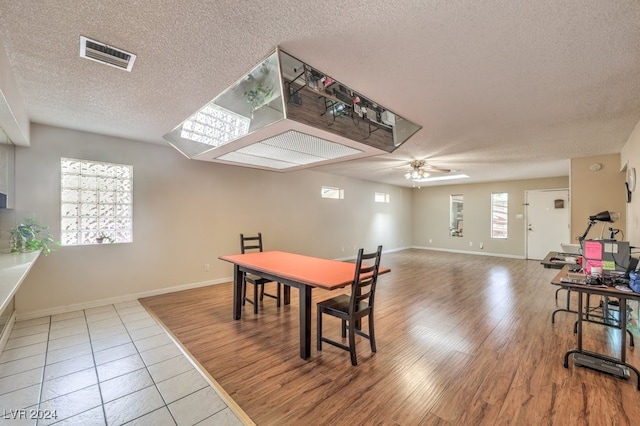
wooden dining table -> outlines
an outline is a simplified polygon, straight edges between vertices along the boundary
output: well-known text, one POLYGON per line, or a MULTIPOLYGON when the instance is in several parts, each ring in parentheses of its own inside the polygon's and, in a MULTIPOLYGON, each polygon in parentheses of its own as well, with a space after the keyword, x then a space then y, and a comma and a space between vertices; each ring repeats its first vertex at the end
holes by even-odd
MULTIPOLYGON (((289 303, 289 295, 290 287, 296 287, 299 291, 300 358, 307 359, 311 356, 311 314, 312 288, 319 288, 332 290, 346 287, 353 282, 355 271, 355 263, 339 261, 279 251, 264 251, 251 253, 219 256, 220 260, 231 262, 234 266, 233 305, 233 320, 240 320, 242 316, 242 278, 244 273, 251 273, 285 285, 284 294, 285 304, 289 303)), ((379 275, 390 272, 389 268, 379 267, 379 275)))

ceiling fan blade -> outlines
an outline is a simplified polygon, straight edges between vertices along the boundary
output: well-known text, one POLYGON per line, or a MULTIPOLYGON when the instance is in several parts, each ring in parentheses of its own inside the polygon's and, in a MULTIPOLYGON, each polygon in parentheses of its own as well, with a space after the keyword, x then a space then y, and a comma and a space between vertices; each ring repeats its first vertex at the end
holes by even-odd
POLYGON ((454 170, 448 168, 438 167, 429 163, 428 160, 423 159, 421 160, 415 159, 399 160, 401 159, 393 160, 388 159, 386 162, 392 170, 396 170, 405 174, 414 171, 422 171, 431 174, 445 174, 450 173, 454 170), (399 165, 398 162, 403 162, 399 165))
POLYGON ((400 166, 396 166, 390 167, 394 170, 400 170, 409 171, 413 169, 409 164, 405 164, 400 166))
POLYGON ((452 169, 442 168, 434 166, 433 166, 428 165, 423 168, 430 173, 450 173, 452 169))

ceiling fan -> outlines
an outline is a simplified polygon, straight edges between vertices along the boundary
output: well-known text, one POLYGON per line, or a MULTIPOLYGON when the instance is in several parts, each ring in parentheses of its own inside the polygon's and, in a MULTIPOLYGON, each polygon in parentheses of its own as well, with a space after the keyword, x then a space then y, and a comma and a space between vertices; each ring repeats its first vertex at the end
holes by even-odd
POLYGON ((424 160, 414 160, 409 163, 411 170, 407 171, 404 175, 406 179, 420 180, 428 178, 432 173, 450 173, 451 169, 442 168, 434 166, 429 164, 424 160))

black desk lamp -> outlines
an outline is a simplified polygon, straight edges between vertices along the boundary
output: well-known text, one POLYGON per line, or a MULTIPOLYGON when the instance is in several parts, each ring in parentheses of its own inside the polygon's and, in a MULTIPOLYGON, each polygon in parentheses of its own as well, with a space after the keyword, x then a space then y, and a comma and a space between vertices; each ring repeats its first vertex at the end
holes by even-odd
POLYGON ((620 217, 619 213, 615 212, 603 211, 595 215, 589 216, 589 222, 587 227, 582 236, 577 238, 580 244, 581 251, 583 248, 583 242, 590 230, 596 222, 607 222, 612 223, 617 221, 620 217))

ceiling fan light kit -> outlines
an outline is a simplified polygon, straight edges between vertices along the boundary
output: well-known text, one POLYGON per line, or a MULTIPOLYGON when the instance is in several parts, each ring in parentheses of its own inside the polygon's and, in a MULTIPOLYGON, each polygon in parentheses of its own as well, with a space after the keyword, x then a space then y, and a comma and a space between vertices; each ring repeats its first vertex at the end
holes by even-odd
POLYGON ((423 169, 413 169, 415 170, 405 173, 405 178, 408 179, 418 180, 427 178, 431 175, 423 169))
POLYGON ((409 163, 411 170, 405 173, 404 176, 407 179, 411 179, 415 181, 422 181, 430 177, 432 173, 436 172, 439 173, 450 173, 452 170, 437 167, 430 165, 424 160, 414 160, 409 163))

